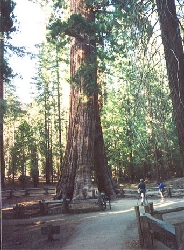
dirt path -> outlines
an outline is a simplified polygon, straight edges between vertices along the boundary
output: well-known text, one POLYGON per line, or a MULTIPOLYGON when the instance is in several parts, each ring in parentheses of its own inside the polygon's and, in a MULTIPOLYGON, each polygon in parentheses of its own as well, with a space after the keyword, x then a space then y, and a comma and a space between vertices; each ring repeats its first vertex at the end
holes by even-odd
MULTIPOLYGON (((137 200, 127 199, 122 199, 112 203, 112 210, 107 209, 105 212, 99 212, 71 215, 57 215, 18 220, 3 220, 3 228, 2 226, 3 234, 3 250, 8 249, 16 250, 17 249, 22 250, 37 249, 42 250, 51 249, 58 250, 56 249, 73 250, 101 250, 99 249, 108 250, 119 250, 140 249, 134 207, 137 203, 137 200), (41 227, 49 225, 47 224, 59 225, 61 229, 60 235, 54 235, 54 239, 52 242, 48 242, 46 236, 41 235, 41 227)), ((167 207, 184 206, 184 199, 167 199, 163 204, 157 200, 153 200, 154 206, 156 208, 167 207)), ((176 223, 178 219, 178 215, 171 217, 165 219, 172 223, 176 223)), ((166 248, 160 248, 156 245, 154 249, 168 249, 166 248)), ((180 221, 181 216, 180 214, 179 219, 180 221)))
MULTIPOLYGON (((76 230, 73 236, 67 243, 63 249, 66 250, 83 250, 87 249, 92 250, 99 250, 103 249, 110 250, 130 250, 141 249, 139 243, 139 239, 134 208, 137 204, 137 201, 130 199, 120 200, 112 203, 112 210, 108 210, 103 213, 91 214, 85 217, 85 220, 81 224, 77 226, 76 230)), ((165 207, 169 208, 179 206, 184 206, 184 200, 178 199, 166 199, 164 203, 159 200, 153 200, 154 208, 161 208, 165 207)), ((180 222, 182 216, 184 219, 184 210, 180 214, 176 213, 172 214, 172 216, 167 214, 164 219, 170 223, 175 223, 180 222)), ((163 245, 158 242, 155 242, 154 249, 160 249, 164 250, 169 249, 163 245)), ((143 207, 139 208, 143 213, 144 211, 143 207)))
POLYGON ((78 250, 87 249, 91 250, 98 249, 98 250, 105 249, 114 249, 119 250, 126 249, 126 239, 130 236, 125 234, 131 229, 131 236, 138 237, 137 230, 135 223, 135 216, 134 209, 132 206, 132 201, 120 200, 112 203, 112 211, 107 207, 107 211, 93 214, 86 215, 84 222, 77 226, 76 231, 73 236, 66 245, 63 249, 67 250, 72 249, 78 250))

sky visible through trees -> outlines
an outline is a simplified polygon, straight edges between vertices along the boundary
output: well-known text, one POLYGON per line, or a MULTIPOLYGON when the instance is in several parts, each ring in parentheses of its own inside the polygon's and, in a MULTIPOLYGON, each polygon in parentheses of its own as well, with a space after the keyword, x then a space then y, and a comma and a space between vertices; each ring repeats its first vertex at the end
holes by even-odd
MULTIPOLYGON (((46 24, 45 15, 41 9, 39 4, 34 3, 27 0, 15 0, 16 5, 15 8, 14 13, 17 19, 18 31, 12 34, 12 41, 11 43, 15 46, 25 46, 27 52, 35 53, 38 54, 38 50, 34 45, 39 44, 45 40, 45 32, 46 24)), ((19 57, 15 55, 9 60, 15 73, 20 74, 14 78, 14 84, 17 89, 17 94, 20 98, 20 101, 24 103, 29 103, 32 99, 32 94, 35 90, 34 86, 31 83, 32 79, 31 78, 35 76, 36 70, 36 65, 37 61, 36 58, 32 58, 28 55, 23 57, 19 57)))

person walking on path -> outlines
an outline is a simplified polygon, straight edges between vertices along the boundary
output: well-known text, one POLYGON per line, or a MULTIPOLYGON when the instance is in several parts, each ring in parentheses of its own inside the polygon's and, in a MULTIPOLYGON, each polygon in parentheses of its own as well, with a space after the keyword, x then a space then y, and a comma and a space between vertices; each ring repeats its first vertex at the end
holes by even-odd
POLYGON ((141 198, 141 205, 145 204, 146 190, 146 185, 143 179, 140 179, 140 183, 138 185, 138 193, 140 194, 141 198))
POLYGON ((158 182, 158 188, 161 196, 161 200, 164 200, 164 185, 162 181, 158 182))

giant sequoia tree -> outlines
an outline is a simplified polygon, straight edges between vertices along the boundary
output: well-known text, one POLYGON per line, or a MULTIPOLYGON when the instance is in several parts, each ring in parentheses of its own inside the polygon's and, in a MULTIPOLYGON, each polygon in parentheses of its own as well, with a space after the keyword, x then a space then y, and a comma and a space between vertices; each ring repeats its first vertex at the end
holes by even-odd
MULTIPOLYGON (((157 5, 160 24, 161 30, 162 40, 164 47, 166 63, 168 76, 169 84, 174 111, 174 116, 178 133, 181 157, 184 165, 184 56, 183 49, 182 40, 180 32, 180 26, 176 11, 175 0, 166 1, 168 0, 157 0, 157 5)), ((183 172, 184 174, 184 167, 183 172)))
POLYGON ((86 6, 85 1, 81 0, 74 1, 72 0, 70 2, 71 15, 65 33, 71 36, 70 51, 71 93, 70 94, 70 112, 67 145, 63 165, 63 170, 61 178, 57 186, 57 196, 60 196, 78 199, 84 198, 92 188, 92 180, 91 182, 92 173, 94 173, 97 181, 98 188, 101 192, 103 190, 110 195, 115 195, 114 190, 115 188, 111 178, 105 153, 103 137, 98 104, 97 66, 96 55, 95 26, 95 13, 92 8, 86 6))

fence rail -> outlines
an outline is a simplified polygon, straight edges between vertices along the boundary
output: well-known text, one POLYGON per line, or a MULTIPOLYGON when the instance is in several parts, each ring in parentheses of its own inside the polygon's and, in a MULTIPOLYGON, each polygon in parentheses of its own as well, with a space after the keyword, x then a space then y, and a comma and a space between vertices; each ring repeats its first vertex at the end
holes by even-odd
POLYGON ((7 190, 1 191, 2 197, 3 198, 12 198, 18 196, 25 196, 37 194, 45 194, 43 195, 55 194, 55 188, 47 188, 43 187, 45 188, 26 188, 22 190, 7 190))
POLYGON ((63 200, 43 200, 38 202, 37 202, 33 204, 28 205, 28 203, 26 206, 20 203, 17 203, 16 206, 13 207, 13 214, 14 218, 20 218, 18 219, 25 218, 35 216, 44 215, 48 215, 49 213, 52 209, 57 209, 55 208, 60 207, 60 211, 61 209, 63 204, 63 200))
POLYGON ((154 239, 155 239, 161 242, 165 245, 172 249, 175 249, 180 250, 184 249, 184 239, 183 235, 184 227, 184 222, 179 223, 174 225, 168 223, 162 220, 162 215, 166 213, 176 212, 184 210, 184 207, 179 207, 170 209, 166 209, 158 211, 153 209, 153 203, 148 204, 148 206, 145 206, 145 213, 141 214, 139 210, 139 206, 134 206, 135 210, 138 224, 138 229, 141 248, 142 247, 153 249, 153 243, 154 239), (161 215, 161 219, 155 218, 159 215, 161 215))
POLYGON ((88 209, 91 211, 101 211, 99 204, 97 199, 93 199, 76 201, 71 201, 68 199, 63 199, 59 200, 44 200, 38 201, 33 204, 27 204, 17 203, 13 208, 13 212, 12 214, 13 218, 18 218, 20 219, 25 218, 29 218, 33 216, 39 216, 51 214, 64 213, 72 213, 72 206, 79 205, 77 209, 77 206, 75 211, 81 212, 81 209, 88 211, 88 209), (88 208, 92 205, 93 208, 88 208), (88 204, 87 208, 86 204, 88 204))
MULTIPOLYGON (((164 193, 165 197, 175 198, 175 197, 179 198, 177 197, 183 197, 184 195, 184 189, 177 189, 170 187, 165 187, 165 189, 164 193)), ((160 197, 160 193, 159 192, 158 187, 151 187, 146 189, 146 196, 149 197, 160 197)), ((123 193, 122 197, 127 198, 132 197, 136 197, 138 194, 138 190, 136 189, 129 189, 125 188, 127 189, 123 189, 123 193)))

